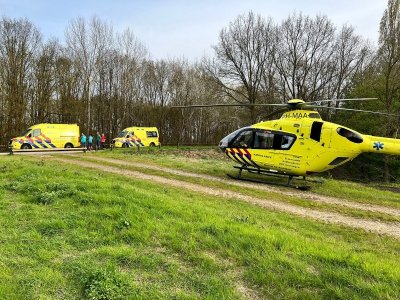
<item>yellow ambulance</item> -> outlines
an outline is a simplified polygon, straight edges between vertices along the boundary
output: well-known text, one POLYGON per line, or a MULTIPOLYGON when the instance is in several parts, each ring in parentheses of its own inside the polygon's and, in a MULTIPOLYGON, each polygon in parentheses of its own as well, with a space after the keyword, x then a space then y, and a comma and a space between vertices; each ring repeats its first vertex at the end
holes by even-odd
POLYGON ((138 147, 144 147, 148 146, 152 147, 159 146, 159 135, 157 127, 128 127, 123 130, 118 136, 111 141, 111 145, 116 148, 138 147))
POLYGON ((73 148, 80 147, 79 137, 80 135, 79 126, 75 124, 54 124, 45 123, 34 125, 27 129, 21 136, 11 139, 8 146, 13 149, 36 149, 69 148, 73 148))

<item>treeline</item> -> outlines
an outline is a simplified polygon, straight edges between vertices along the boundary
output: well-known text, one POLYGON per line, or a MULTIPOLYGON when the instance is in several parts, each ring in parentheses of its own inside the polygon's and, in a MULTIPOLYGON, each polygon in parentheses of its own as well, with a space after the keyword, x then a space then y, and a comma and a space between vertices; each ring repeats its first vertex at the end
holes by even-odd
POLYGON ((30 125, 43 122, 58 123, 78 123, 84 132, 104 132, 111 137, 127 126, 158 126, 162 143, 193 143, 206 144, 215 143, 227 133, 241 126, 250 124, 269 111, 243 109, 205 109, 189 110, 171 109, 170 105, 183 105, 213 103, 281 103, 295 97, 308 100, 338 98, 345 97, 350 90, 354 78, 370 63, 373 52, 369 44, 354 33, 354 28, 346 25, 339 30, 324 16, 309 17, 294 14, 280 25, 275 25, 272 19, 267 20, 251 12, 240 16, 226 28, 221 30, 219 43, 214 46, 215 58, 204 58, 198 63, 189 63, 186 59, 152 60, 148 50, 128 28, 122 33, 114 31, 111 25, 95 16, 88 21, 80 18, 71 21, 65 31, 65 42, 63 46, 56 38, 44 43, 41 33, 28 19, 13 20, 3 16, 0 23, 0 99, 1 111, 0 128, 2 145, 11 137, 18 135, 30 125))
POLYGON ((43 122, 54 123, 77 123, 84 132, 105 132, 109 138, 115 136, 122 128, 130 126, 157 126, 160 130, 162 143, 180 142, 211 143, 212 123, 201 118, 209 114, 185 116, 180 111, 167 109, 172 103, 190 103, 194 100, 201 102, 212 95, 213 86, 200 69, 198 64, 189 64, 185 59, 152 61, 148 51, 129 29, 121 33, 114 31, 111 25, 94 17, 88 21, 81 18, 71 21, 65 32, 65 45, 61 45, 57 39, 52 39, 44 43, 40 32, 29 20, 23 19, 13 20, 3 16, 0 22, 0 122, 1 144, 6 144, 10 138, 19 134, 30 125, 43 122))
MULTIPOLYGON (((2 16, 0 23, 0 144, 6 144, 10 138, 19 134, 30 125, 44 122, 59 123, 77 123, 85 133, 100 131, 113 138, 122 128, 130 126, 158 126, 162 144, 215 144, 228 133, 238 128, 259 121, 272 112, 273 108, 257 107, 178 109, 170 106, 181 105, 223 103, 283 103, 296 97, 308 101, 360 97, 378 97, 375 104, 356 103, 357 108, 399 114, 400 60, 399 0, 389 0, 380 25, 378 46, 355 33, 355 28, 347 24, 337 27, 326 15, 306 16, 301 13, 294 13, 277 25, 271 17, 265 18, 252 12, 239 16, 220 31, 218 43, 212 46, 215 56, 201 58, 195 63, 183 58, 153 60, 150 52, 129 28, 121 32, 115 32, 111 24, 94 16, 89 20, 77 17, 66 26, 64 44, 55 38, 45 42, 38 28, 27 19, 12 19, 2 16)), ((393 137, 399 125, 399 118, 377 117, 373 119, 351 114, 344 115, 325 108, 320 112, 325 120, 340 121, 363 133, 393 137)), ((385 168, 391 159, 386 158, 385 168)))

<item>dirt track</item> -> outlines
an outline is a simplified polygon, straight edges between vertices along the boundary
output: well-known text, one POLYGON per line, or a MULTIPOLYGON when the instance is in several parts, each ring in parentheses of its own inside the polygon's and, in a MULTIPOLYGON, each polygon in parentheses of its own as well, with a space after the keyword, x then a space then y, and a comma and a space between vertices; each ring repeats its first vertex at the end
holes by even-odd
POLYGON ((269 186, 239 181, 235 181, 232 179, 223 179, 206 175, 191 173, 169 168, 149 166, 145 164, 135 163, 120 160, 101 157, 86 157, 94 160, 92 162, 69 159, 67 155, 66 157, 51 157, 53 159, 64 163, 78 165, 138 179, 147 180, 174 187, 182 188, 199 193, 213 196, 239 200, 269 209, 287 212, 293 214, 329 223, 334 223, 352 227, 362 229, 368 232, 374 232, 380 234, 386 234, 400 239, 400 222, 382 222, 374 220, 357 218, 343 215, 338 213, 320 210, 310 209, 295 205, 286 203, 279 200, 279 194, 303 199, 307 201, 326 203, 353 208, 359 210, 379 213, 400 217, 400 209, 376 205, 358 203, 336 198, 323 196, 300 191, 284 190, 269 186), (160 176, 154 175, 150 175, 137 171, 133 171, 103 164, 102 162, 106 162, 118 165, 133 166, 139 169, 144 168, 190 177, 215 181, 237 186, 248 187, 265 191, 278 193, 275 198, 257 198, 249 196, 226 189, 213 189, 200 184, 186 182, 175 179, 170 179, 160 176))

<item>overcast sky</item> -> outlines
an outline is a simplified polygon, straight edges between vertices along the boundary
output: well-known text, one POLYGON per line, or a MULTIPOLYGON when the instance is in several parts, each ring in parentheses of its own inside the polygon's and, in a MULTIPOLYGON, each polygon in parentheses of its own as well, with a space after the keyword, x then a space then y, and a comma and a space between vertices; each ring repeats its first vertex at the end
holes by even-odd
POLYGON ((338 28, 347 23, 355 27, 357 33, 371 40, 376 43, 378 38, 379 23, 387 4, 388 0, 192 0, 63 0, 0 0, 0 13, 4 16, 11 18, 26 18, 38 27, 46 40, 51 37, 58 37, 62 43, 64 39, 64 32, 70 21, 80 16, 88 20, 94 15, 112 24, 115 30, 121 32, 129 27, 140 41, 145 44, 151 54, 153 59, 186 58, 192 61, 200 58, 204 55, 214 55, 211 45, 217 43, 220 30, 227 26, 241 14, 246 14, 251 11, 266 18, 270 16, 275 23, 279 23, 295 12, 314 17, 319 13, 326 15, 338 28))

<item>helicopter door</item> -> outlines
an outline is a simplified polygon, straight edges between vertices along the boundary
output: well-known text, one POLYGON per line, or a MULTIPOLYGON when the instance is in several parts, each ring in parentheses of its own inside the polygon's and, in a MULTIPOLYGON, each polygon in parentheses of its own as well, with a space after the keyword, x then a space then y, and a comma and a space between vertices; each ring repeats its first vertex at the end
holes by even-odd
POLYGON ((313 122, 311 127, 310 138, 318 142, 320 142, 321 138, 321 134, 323 122, 319 122, 315 121, 316 122, 313 122))
POLYGON ((256 149, 273 149, 274 143, 274 134, 269 131, 263 131, 257 130, 259 131, 255 131, 255 135, 253 148, 256 149))
POLYGON ((273 168, 273 164, 274 152, 275 136, 273 132, 266 130, 254 130, 254 141, 252 153, 252 161, 256 167, 269 168, 273 168))
POLYGON ((329 148, 330 147, 331 139, 331 128, 322 125, 325 123, 314 121, 311 127, 310 138, 315 141, 320 143, 321 146, 329 148))

